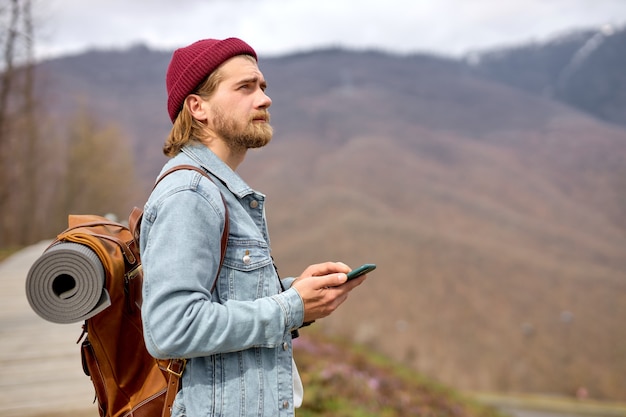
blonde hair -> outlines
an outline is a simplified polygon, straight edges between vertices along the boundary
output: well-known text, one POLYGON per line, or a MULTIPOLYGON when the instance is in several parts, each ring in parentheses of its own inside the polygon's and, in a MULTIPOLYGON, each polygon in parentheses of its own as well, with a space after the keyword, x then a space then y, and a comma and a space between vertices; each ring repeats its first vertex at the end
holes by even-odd
MULTIPOLYGON (((190 112, 187 105, 187 100, 189 96, 187 96, 168 136, 163 147, 163 153, 169 157, 173 157, 177 155, 185 145, 191 142, 196 142, 200 143, 204 138, 205 132, 205 125, 193 117, 190 112)), ((214 93, 222 79, 222 75, 219 67, 208 76, 198 87, 192 94, 195 94, 206 100, 214 93)))

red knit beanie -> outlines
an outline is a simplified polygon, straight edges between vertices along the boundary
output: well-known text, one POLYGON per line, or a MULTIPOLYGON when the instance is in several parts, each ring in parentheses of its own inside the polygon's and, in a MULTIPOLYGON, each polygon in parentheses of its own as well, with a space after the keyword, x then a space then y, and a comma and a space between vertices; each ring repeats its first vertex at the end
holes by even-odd
POLYGON ((198 41, 188 46, 175 50, 168 68, 166 76, 166 85, 168 97, 168 112, 173 123, 182 108, 185 98, 190 94, 218 67, 227 60, 238 55, 250 55, 257 59, 257 55, 253 48, 243 41, 236 38, 229 38, 224 40, 208 39, 198 41))

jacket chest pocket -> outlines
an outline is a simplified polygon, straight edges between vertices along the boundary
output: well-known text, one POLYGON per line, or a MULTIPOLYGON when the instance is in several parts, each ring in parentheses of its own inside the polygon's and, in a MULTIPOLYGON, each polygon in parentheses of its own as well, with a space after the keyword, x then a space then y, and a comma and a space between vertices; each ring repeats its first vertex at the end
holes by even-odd
POLYGON ((276 294, 281 291, 279 281, 271 259, 269 247, 266 242, 254 240, 229 239, 222 270, 218 284, 218 290, 219 298, 223 301, 228 299, 235 300, 251 300, 276 294))

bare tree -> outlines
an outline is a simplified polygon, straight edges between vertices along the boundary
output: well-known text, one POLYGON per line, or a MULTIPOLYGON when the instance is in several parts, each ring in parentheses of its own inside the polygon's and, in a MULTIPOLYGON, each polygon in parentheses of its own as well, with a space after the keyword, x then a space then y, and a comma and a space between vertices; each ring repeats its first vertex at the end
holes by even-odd
POLYGON ((36 68, 34 57, 34 27, 31 0, 0 0, 0 45, 2 55, 0 65, 0 248, 30 244, 38 240, 52 237, 66 226, 68 213, 90 213, 103 214, 112 212, 123 218, 128 214, 136 184, 132 154, 128 139, 117 129, 109 125, 102 127, 86 108, 79 108, 76 117, 68 123, 63 120, 52 120, 35 98, 44 94, 35 84, 36 68), (52 125, 67 126, 67 131, 51 129, 52 125))
POLYGON ((32 238, 30 230, 23 226, 28 220, 29 213, 23 213, 26 202, 34 192, 25 173, 32 169, 28 162, 30 152, 36 146, 37 138, 34 128, 27 133, 17 127, 34 125, 34 110, 32 104, 34 103, 33 48, 34 30, 32 22, 31 0, 11 0, 0 8, 0 19, 1 23, 0 38, 2 50, 2 62, 0 62, 0 133, 0 246, 23 244, 25 240, 32 238))
MULTIPOLYGON (((8 8, 4 7, 0 8, 0 17, 2 21, 6 21, 5 30, 0 35, 2 39, 2 55, 3 59, 2 66, 2 76, 0 80, 0 129, 0 133, 4 133, 6 129, 6 122, 8 109, 8 102, 9 96, 13 83, 15 51, 18 33, 18 29, 20 13, 19 0, 11 0, 8 8)), ((5 135, 0 136, 0 143, 4 144, 5 135)))
POLYGON ((24 124, 21 151, 21 155, 23 171, 19 173, 24 194, 20 206, 20 212, 24 219, 20 223, 19 244, 24 244, 32 242, 38 238, 37 231, 40 226, 35 215, 38 190, 39 182, 36 175, 28 175, 29 173, 34 174, 41 162, 40 134, 37 121, 35 116, 38 112, 35 97, 34 31, 31 6, 31 0, 23 2, 22 14, 23 18, 24 43, 23 45, 26 59, 22 67, 23 78, 22 93, 23 100, 20 112, 23 116, 24 124))

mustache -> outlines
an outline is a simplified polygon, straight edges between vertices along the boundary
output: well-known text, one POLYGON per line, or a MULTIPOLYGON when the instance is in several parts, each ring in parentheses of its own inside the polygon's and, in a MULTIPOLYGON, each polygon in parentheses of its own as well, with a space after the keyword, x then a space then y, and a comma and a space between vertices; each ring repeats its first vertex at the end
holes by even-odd
POLYGON ((261 111, 256 113, 251 117, 251 121, 258 120, 262 120, 266 122, 269 122, 271 117, 269 111, 261 111))

